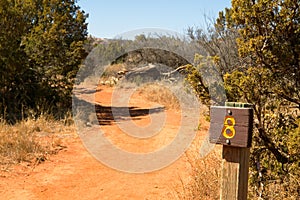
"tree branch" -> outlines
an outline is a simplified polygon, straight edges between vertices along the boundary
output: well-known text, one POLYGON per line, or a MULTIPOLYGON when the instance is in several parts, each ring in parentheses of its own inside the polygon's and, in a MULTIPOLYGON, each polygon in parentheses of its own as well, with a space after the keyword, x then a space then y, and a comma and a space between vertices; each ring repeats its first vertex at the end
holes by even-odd
POLYGON ((264 144, 269 151, 275 156, 277 161, 283 164, 285 164, 289 162, 289 157, 281 152, 280 152, 276 146, 266 134, 263 128, 259 127, 258 129, 259 135, 259 137, 263 140, 264 144))

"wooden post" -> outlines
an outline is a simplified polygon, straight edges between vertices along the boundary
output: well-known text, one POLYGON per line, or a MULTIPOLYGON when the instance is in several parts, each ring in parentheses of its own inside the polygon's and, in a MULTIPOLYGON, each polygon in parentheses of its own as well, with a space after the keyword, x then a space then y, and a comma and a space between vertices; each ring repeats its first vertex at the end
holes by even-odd
POLYGON ((221 191, 221 200, 247 200, 248 183, 249 161, 250 148, 244 148, 227 146, 223 145, 222 160, 222 168, 221 191))
POLYGON ((211 108, 211 122, 209 134, 210 134, 210 143, 223 144, 222 161, 221 189, 220 200, 247 200, 248 184, 249 163, 250 147, 251 145, 253 117, 253 110, 249 104, 245 104, 232 102, 225 104, 225 107, 217 106, 211 108))

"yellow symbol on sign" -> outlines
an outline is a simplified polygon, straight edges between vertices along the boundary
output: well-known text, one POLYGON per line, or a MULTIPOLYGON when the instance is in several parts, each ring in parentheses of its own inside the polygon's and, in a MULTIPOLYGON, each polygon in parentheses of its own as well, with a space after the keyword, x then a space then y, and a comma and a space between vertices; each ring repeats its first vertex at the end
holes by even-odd
POLYGON ((228 139, 230 139, 234 137, 235 135, 235 128, 234 130, 235 121, 234 117, 230 116, 226 116, 224 122, 224 127, 222 133, 223 131, 223 136, 228 139))

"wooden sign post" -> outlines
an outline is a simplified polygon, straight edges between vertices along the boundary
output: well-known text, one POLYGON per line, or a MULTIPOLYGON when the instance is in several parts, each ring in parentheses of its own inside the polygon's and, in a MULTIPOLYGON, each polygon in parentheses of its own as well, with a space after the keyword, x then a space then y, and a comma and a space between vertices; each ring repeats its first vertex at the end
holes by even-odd
POLYGON ((221 200, 247 200, 248 184, 249 160, 253 126, 253 110, 250 104, 228 102, 223 106, 211 106, 211 122, 209 132, 209 139, 211 143, 219 144, 223 144, 222 161, 222 169, 221 192, 221 200))

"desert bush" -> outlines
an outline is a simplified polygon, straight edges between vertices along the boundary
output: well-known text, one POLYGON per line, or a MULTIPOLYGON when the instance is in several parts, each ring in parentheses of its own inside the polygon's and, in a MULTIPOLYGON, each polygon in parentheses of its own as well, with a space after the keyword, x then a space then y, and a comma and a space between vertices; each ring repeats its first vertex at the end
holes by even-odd
POLYGON ((24 1, 0 0, 0 22, 1 26, 0 33, 0 41, 1 45, 0 52, 0 117, 11 123, 16 123, 17 121, 30 116, 29 111, 34 110, 37 116, 46 111, 40 109, 44 103, 49 107, 48 111, 58 118, 64 116, 66 109, 71 109, 71 95, 74 79, 78 70, 82 60, 86 57, 86 52, 83 46, 87 36, 87 23, 85 22, 87 15, 76 5, 76 1, 69 0, 65 1, 24 1))
MULTIPOLYGON (((298 1, 256 1, 232 0, 232 7, 220 13, 219 17, 211 30, 212 35, 205 36, 201 30, 190 31, 191 38, 204 45, 211 56, 219 58, 213 62, 218 68, 223 79, 228 101, 241 101, 253 104, 255 120, 253 139, 250 158, 250 173, 249 198, 276 199, 299 199, 300 194, 299 183, 299 153, 294 152, 299 150, 299 135, 299 120, 300 96, 298 87, 300 83, 299 66, 299 16, 298 1)), ((195 84, 200 82, 201 73, 192 77, 195 84)), ((202 92, 205 87, 201 86, 198 90, 202 92)))
POLYGON ((188 160, 192 167, 192 172, 188 183, 183 183, 182 188, 183 186, 183 192, 177 192, 178 199, 187 200, 216 200, 220 198, 220 188, 221 166, 221 153, 220 149, 216 149, 208 155, 203 158, 194 159, 198 157, 194 155, 188 160))
POLYGON ((166 108, 169 109, 180 109, 180 103, 176 96, 166 87, 162 86, 164 85, 158 84, 153 83, 151 84, 147 84, 144 86, 138 89, 138 94, 143 97, 150 101, 161 104, 162 105, 166 108))
POLYGON ((0 165, 5 165, 16 164, 22 162, 28 162, 30 163, 43 161, 47 159, 48 155, 55 154, 63 147, 59 138, 55 136, 56 132, 65 132, 63 133, 74 131, 72 126, 68 126, 72 123, 66 123, 70 119, 66 119, 63 121, 58 121, 51 117, 47 117, 43 116, 37 119, 29 119, 23 120, 13 125, 7 123, 2 120, 0 124, 0 165))

